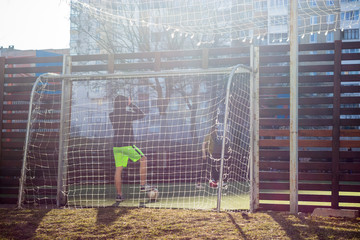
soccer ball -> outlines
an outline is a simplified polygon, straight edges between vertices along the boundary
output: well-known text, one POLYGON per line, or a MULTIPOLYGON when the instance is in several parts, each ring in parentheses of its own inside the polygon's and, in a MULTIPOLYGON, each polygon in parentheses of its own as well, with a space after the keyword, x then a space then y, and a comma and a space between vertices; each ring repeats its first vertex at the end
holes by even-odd
POLYGON ((157 189, 155 188, 151 190, 152 191, 147 192, 147 195, 149 199, 150 200, 154 201, 157 200, 159 193, 157 189))
POLYGON ((217 188, 218 187, 218 183, 214 180, 210 180, 209 183, 210 187, 213 188, 217 188))

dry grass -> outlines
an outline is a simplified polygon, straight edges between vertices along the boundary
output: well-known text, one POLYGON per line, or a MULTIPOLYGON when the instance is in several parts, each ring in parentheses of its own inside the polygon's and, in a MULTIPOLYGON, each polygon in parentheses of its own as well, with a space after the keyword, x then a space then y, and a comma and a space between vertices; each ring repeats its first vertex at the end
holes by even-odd
POLYGON ((219 213, 207 211, 181 210, 134 208, 102 208, 98 209, 26 209, 19 210, 13 209, 0 209, 0 239, 113 239, 224 239, 360 239, 360 218, 354 219, 330 218, 315 218, 305 214, 296 216, 285 213, 269 212, 262 212, 245 214, 240 212, 223 212, 219 213))

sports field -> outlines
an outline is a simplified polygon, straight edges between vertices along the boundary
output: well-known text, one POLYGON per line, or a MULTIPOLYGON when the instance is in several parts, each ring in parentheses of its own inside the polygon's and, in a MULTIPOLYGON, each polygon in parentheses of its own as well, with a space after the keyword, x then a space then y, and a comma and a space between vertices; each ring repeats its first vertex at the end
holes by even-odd
MULTIPOLYGON (((138 207, 188 209, 195 209, 208 210, 215 209, 217 206, 218 195, 217 197, 218 189, 216 188, 210 188, 207 183, 201 189, 197 189, 194 184, 157 184, 156 187, 159 192, 158 198, 155 200, 150 200, 145 192, 141 192, 138 185, 123 184, 123 188, 122 190, 125 201, 119 203, 115 201, 115 188, 113 184, 95 185, 88 185, 75 185, 69 189, 67 206, 72 207, 104 207, 115 206, 138 207)), ((222 190, 221 205, 221 210, 250 210, 250 198, 249 194, 236 194, 243 185, 238 182, 231 182, 222 190)))
POLYGON ((309 214, 292 215, 284 212, 259 212, 255 213, 233 212, 220 212, 196 210, 167 209, 131 208, 119 207, 75 209, 23 209, 19 210, 14 208, 2 209, 0 204, 0 239, 248 239, 289 239, 293 240, 304 239, 360 239, 360 218, 355 219, 335 218, 325 218, 313 217, 309 214))

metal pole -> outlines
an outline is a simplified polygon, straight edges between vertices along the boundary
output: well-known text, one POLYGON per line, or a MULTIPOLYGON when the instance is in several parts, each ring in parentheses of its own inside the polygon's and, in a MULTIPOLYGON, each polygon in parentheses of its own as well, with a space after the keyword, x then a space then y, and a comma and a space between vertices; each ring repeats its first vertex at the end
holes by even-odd
POLYGON ((298 1, 290 1, 290 67, 290 150, 289 148, 290 154, 290 213, 294 214, 298 214, 298 1))
POLYGON ((233 77, 237 69, 241 66, 243 65, 239 64, 234 67, 233 68, 228 79, 225 101, 225 109, 224 128, 224 132, 222 141, 221 158, 221 162, 219 176, 218 194, 217 205, 217 212, 220 212, 221 202, 222 193, 223 177, 223 168, 225 153, 225 148, 227 133, 228 122, 229 108, 229 103, 230 91, 232 80, 233 77))
POLYGON ((252 66, 253 70, 251 75, 250 82, 250 90, 252 95, 251 98, 250 110, 251 114, 250 113, 251 134, 252 138, 251 143, 251 151, 250 174, 250 182, 251 192, 250 211, 253 212, 259 208, 259 47, 252 47, 252 57, 253 55, 252 66))
POLYGON ((38 77, 34 83, 31 92, 29 106, 28 114, 28 118, 26 132, 24 149, 23 160, 21 172, 21 175, 19 181, 19 190, 17 207, 20 208, 22 207, 22 203, 24 196, 23 197, 24 191, 24 186, 26 179, 26 173, 27 155, 29 142, 30 132, 31 118, 33 107, 32 109, 33 101, 33 96, 35 92, 35 90, 37 86, 44 76, 52 76, 56 74, 54 74, 48 73, 50 74, 44 74, 38 77))

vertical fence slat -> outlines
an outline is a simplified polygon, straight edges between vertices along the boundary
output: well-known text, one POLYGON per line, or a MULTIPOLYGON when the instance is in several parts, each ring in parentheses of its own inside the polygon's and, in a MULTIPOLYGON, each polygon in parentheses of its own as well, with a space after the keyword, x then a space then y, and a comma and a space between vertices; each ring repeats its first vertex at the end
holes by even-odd
POLYGON ((251 79, 253 86, 252 91, 253 89, 252 107, 252 113, 251 119, 253 122, 253 127, 252 160, 251 184, 252 188, 251 197, 251 211, 259 210, 259 161, 260 163, 259 154, 259 96, 259 88, 260 74, 259 70, 260 64, 260 60, 259 47, 254 47, 251 55, 253 56, 253 79, 251 79))
POLYGON ((0 87, 1 85, 0 96, 1 101, 0 108, 0 162, 2 159, 2 133, 3 111, 4 94, 5 74, 5 59, 4 57, 0 57, 0 87))
POLYGON ((108 66, 107 64, 108 68, 108 73, 110 74, 114 73, 114 54, 109 54, 108 57, 108 66))
POLYGON ((332 142, 332 198, 331 207, 335 209, 339 208, 339 173, 340 143, 340 105, 341 83, 341 63, 342 41, 335 41, 334 60, 334 74, 333 89, 334 93, 333 98, 333 119, 332 142))
POLYGON ((206 48, 202 50, 202 67, 203 69, 207 69, 209 64, 209 49, 206 48))
POLYGON ((298 17, 298 5, 297 1, 291 1, 290 10, 290 133, 289 137, 290 141, 290 161, 289 165, 290 173, 290 211, 293 215, 298 213, 298 147, 298 106, 299 102, 298 89, 298 53, 299 55, 298 46, 298 29, 297 25, 298 17))

